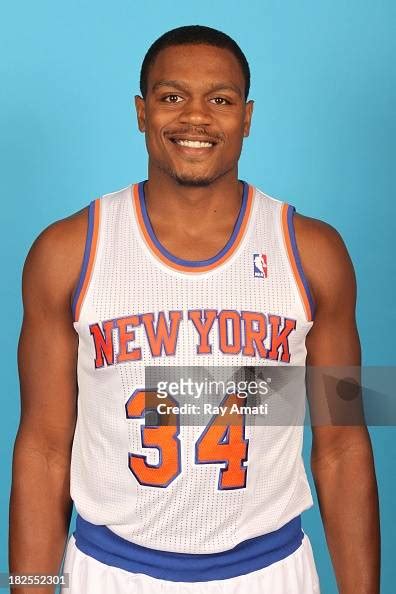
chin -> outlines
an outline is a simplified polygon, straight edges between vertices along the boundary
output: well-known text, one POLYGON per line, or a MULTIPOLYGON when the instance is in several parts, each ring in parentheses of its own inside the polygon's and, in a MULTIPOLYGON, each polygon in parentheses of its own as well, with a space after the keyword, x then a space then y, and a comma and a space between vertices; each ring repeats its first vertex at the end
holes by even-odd
POLYGON ((185 187, 206 187, 210 185, 229 171, 229 170, 218 173, 201 173, 190 171, 177 170, 171 167, 162 165, 159 168, 162 172, 168 175, 178 184, 185 187))
POLYGON ((214 174, 202 174, 190 172, 178 172, 174 170, 169 172, 171 176, 179 185, 187 187, 207 187, 219 178, 222 174, 212 175, 214 174))
POLYGON ((195 187, 205 187, 210 185, 214 180, 213 178, 203 177, 183 176, 177 175, 173 175, 174 179, 176 180, 178 184, 182 186, 195 187))

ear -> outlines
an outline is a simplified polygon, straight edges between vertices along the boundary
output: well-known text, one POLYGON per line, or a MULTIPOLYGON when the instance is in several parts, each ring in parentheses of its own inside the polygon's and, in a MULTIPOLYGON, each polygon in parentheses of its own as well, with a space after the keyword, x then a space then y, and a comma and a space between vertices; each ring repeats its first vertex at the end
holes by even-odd
POLYGON ((248 137, 249 136, 252 117, 253 111, 254 102, 253 100, 249 100, 246 104, 245 109, 244 130, 244 137, 248 137))
POLYGON ((145 132, 145 102, 143 98, 138 95, 135 95, 135 105, 137 117, 138 127, 140 132, 145 132))

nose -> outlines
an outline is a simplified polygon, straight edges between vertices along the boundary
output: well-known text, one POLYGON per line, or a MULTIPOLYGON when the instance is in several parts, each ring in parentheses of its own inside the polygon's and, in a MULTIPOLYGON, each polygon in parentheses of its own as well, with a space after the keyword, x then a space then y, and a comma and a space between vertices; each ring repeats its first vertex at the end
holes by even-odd
POLYGON ((206 100, 202 98, 196 97, 198 98, 190 98, 185 104, 184 108, 180 114, 180 123, 200 125, 209 124, 212 122, 212 118, 209 107, 206 100))

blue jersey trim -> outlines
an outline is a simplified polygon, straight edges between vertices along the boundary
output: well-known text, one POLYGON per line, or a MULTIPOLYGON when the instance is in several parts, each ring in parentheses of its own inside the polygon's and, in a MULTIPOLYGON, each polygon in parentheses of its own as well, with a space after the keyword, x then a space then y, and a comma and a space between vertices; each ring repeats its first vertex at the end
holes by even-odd
POLYGON ((288 223, 289 234, 294 256, 297 268, 306 293, 307 298, 310 306, 311 314, 311 318, 313 319, 315 315, 315 306, 311 291, 306 277, 303 269, 296 241, 294 225, 293 218, 296 211, 295 207, 292 205, 288 205, 287 219, 288 223))
POLYGON ((304 534, 301 528, 301 515, 296 517, 276 531, 241 542, 232 549, 213 554, 193 554, 156 550, 132 543, 118 536, 105 526, 92 524, 78 515, 74 534, 77 548, 86 554, 105 564, 135 573, 141 573, 159 579, 178 582, 203 582, 236 577, 261 569, 287 557, 300 547, 304 534))
POLYGON ((95 199, 89 203, 88 218, 88 225, 84 253, 82 266, 78 282, 72 301, 72 310, 73 320, 77 321, 76 320, 76 310, 77 304, 82 288, 86 274, 89 260, 92 241, 93 231, 94 225, 94 221, 95 199))
POLYGON ((243 191, 241 207, 232 233, 225 246, 214 256, 206 260, 192 261, 179 258, 170 253, 159 241, 155 234, 148 215, 145 198, 144 189, 145 180, 138 184, 138 190, 141 209, 145 226, 149 234, 151 239, 160 252, 169 260, 177 264, 194 268, 213 264, 221 258, 230 250, 234 243, 244 218, 246 210, 249 186, 245 181, 241 180, 243 184, 243 191))

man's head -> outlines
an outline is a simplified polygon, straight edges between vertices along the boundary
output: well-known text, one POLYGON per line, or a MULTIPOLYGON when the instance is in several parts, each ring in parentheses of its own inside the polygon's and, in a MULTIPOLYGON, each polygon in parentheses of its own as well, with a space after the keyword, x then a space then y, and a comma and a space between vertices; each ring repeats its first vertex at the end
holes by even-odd
POLYGON ((248 62, 238 45, 227 35, 214 29, 195 25, 175 29, 164 34, 150 47, 142 63, 140 81, 141 97, 135 97, 139 128, 145 134, 149 158, 149 169, 152 174, 156 169, 170 176, 180 184, 191 186, 208 185, 227 173, 237 174, 237 165, 242 147, 243 137, 249 134, 253 103, 247 100, 250 84, 250 74, 248 62))

